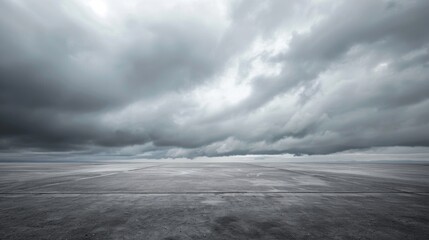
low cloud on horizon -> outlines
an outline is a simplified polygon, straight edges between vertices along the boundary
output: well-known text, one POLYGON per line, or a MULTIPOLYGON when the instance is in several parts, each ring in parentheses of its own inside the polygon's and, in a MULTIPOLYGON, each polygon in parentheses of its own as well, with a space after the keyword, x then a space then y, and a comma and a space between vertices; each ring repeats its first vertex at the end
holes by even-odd
POLYGON ((392 0, 332 1, 323 0, 221 1, 150 1, 78 0, 66 1, 6 0, 0 2, 0 159, 21 159, 58 154, 62 156, 93 156, 160 158, 183 158, 248 155, 296 155, 331 154, 341 152, 371 152, 383 149, 393 153, 429 153, 429 27, 429 1, 421 0, 398 1, 392 0))

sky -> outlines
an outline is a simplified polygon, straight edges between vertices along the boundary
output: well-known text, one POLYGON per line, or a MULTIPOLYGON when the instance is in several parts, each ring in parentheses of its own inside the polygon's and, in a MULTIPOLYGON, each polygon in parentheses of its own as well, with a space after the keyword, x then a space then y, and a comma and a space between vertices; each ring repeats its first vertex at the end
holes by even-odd
POLYGON ((220 1, 204 0, 149 0, 145 1, 87 0, 1 0, 0 5, 0 159, 43 158, 51 156, 77 158, 129 157, 148 158, 185 158, 254 155, 293 156, 334 154, 344 152, 373 152, 383 149, 390 153, 429 153, 429 0, 370 0, 348 1, 314 0, 242 0, 220 1))

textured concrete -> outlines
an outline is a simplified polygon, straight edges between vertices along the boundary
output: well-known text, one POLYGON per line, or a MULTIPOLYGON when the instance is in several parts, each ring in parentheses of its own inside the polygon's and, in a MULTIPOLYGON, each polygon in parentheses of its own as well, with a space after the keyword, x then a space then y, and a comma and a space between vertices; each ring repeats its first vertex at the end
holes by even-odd
POLYGON ((268 163, 264 162, 240 163, 200 163, 153 162, 149 163, 118 164, 0 163, 0 239, 390 239, 429 239, 429 164, 358 164, 268 163))

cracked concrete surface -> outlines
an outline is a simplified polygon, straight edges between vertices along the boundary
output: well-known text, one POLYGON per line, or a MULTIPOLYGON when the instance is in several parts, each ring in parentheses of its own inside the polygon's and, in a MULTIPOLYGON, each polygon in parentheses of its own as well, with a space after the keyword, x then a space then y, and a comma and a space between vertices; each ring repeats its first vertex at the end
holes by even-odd
POLYGON ((390 239, 429 239, 429 164, 335 163, 324 164, 318 163, 242 162, 232 163, 172 162, 147 162, 143 163, 90 164, 76 163, 0 163, 0 239, 390 239))

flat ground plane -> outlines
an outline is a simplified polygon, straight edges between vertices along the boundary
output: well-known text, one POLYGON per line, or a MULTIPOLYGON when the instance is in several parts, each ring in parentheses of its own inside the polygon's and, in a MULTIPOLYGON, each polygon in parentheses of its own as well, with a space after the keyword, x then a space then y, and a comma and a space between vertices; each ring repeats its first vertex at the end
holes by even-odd
POLYGON ((148 162, 127 164, 51 163, 0 163, 0 239, 199 239, 389 239, 429 239, 429 165, 422 164, 298 163, 239 162, 235 163, 169 162, 148 162))

